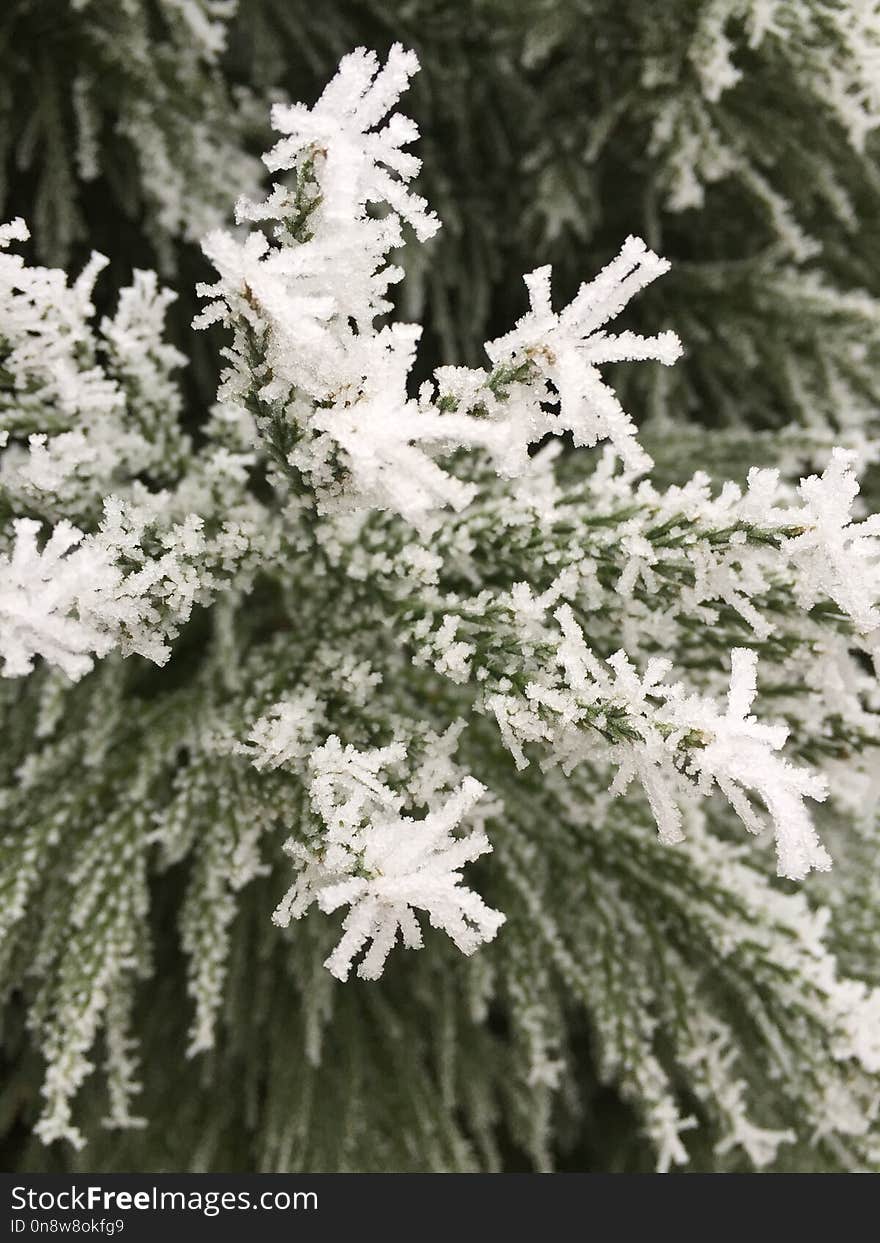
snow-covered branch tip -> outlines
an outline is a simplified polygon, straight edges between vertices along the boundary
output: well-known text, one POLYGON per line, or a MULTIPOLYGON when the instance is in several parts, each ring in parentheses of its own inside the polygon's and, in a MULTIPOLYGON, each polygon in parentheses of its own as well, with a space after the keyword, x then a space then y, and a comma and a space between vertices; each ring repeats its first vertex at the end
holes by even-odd
POLYGON ((420 327, 402 323, 376 328, 376 318, 392 310, 387 291, 403 274, 387 258, 404 243, 404 224, 423 242, 435 233, 440 223, 408 186, 421 164, 402 148, 419 136, 415 123, 396 113, 385 119, 419 62, 396 44, 383 68, 374 54, 360 49, 343 59, 336 75, 312 109, 300 104, 275 106, 272 123, 285 135, 265 158, 270 170, 289 174, 290 182, 278 182, 263 203, 238 202, 238 220, 272 225, 273 241, 255 230, 242 242, 222 231, 210 235, 203 246, 220 279, 199 289, 209 302, 196 324, 223 322, 235 333, 220 398, 252 408, 272 459, 301 488, 313 493, 319 511, 372 507, 394 511, 419 527, 430 525, 444 508, 460 510, 475 497, 474 487, 440 461, 462 446, 487 456, 503 477, 522 475, 530 469, 529 447, 548 435, 570 432, 579 446, 608 441, 630 471, 645 471, 651 460, 637 443, 634 425, 601 375, 602 364, 627 359, 674 363, 682 347, 673 332, 647 338, 631 332, 610 335, 603 327, 669 266, 636 238, 629 238, 618 255, 557 314, 550 304, 550 268, 541 268, 526 278, 532 307, 512 332, 486 345, 492 369, 440 368, 414 399, 408 394, 420 327))
POLYGON ((327 914, 347 905, 342 938, 325 964, 332 974, 345 981, 359 952, 368 947, 356 971, 363 979, 377 979, 399 935, 406 948, 421 948, 423 939, 416 912, 425 913, 431 926, 443 930, 466 956, 494 937, 506 917, 487 906, 476 893, 462 885, 461 867, 491 850, 478 807, 486 792, 480 782, 470 777, 419 820, 402 814, 402 799, 381 778, 382 769, 406 757, 402 744, 361 752, 332 736, 309 760, 311 806, 326 828, 322 834, 305 842, 291 837, 285 847, 298 868, 298 876, 273 915, 276 923, 285 926, 315 904, 327 914), (457 827, 465 820, 477 823, 463 835, 455 835, 457 827))
POLYGON ((736 647, 731 653, 731 675, 725 711, 710 696, 688 692, 681 682, 667 682, 671 661, 654 656, 641 677, 623 650, 601 662, 590 649, 569 605, 564 605, 554 614, 561 632, 555 659, 563 672, 561 681, 530 682, 522 695, 494 692, 486 700, 519 767, 526 767, 525 745, 541 743, 550 749, 548 758, 570 774, 579 764, 604 758, 618 770, 610 792, 622 796, 635 778, 642 786, 656 821, 661 840, 671 845, 684 839, 682 807, 719 789, 750 833, 761 833, 767 825, 749 797, 755 795, 767 810, 775 837, 779 876, 801 880, 812 870, 828 870, 832 861, 819 840, 804 799, 823 800, 827 793, 825 780, 778 754, 789 734, 785 725, 761 723, 749 712, 756 694, 757 656, 753 651, 736 647))

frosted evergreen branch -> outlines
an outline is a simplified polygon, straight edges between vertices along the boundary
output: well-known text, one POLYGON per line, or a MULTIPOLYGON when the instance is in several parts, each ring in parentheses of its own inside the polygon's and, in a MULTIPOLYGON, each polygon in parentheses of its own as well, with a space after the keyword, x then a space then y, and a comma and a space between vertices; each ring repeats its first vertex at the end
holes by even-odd
MULTIPOLYGON (((880 1111, 875 889, 880 529, 869 508, 877 440, 870 401, 876 303, 828 272, 853 269, 859 252, 823 264, 802 218, 767 159, 729 141, 732 111, 762 104, 740 92, 740 41, 829 91, 855 147, 874 126, 866 81, 871 22, 857 35, 828 15, 832 54, 821 51, 809 23, 766 5, 701 0, 666 67, 646 57, 615 117, 642 116, 630 139, 603 113, 590 142, 651 143, 645 231, 681 255, 685 235, 651 214, 665 192, 677 210, 726 177, 773 226, 745 260, 678 264, 656 290, 691 348, 718 332, 717 367, 701 388, 671 333, 645 333, 658 304, 635 298, 670 266, 637 237, 556 308, 546 265, 526 277, 529 306, 511 331, 488 343, 485 367, 442 366, 414 393, 418 326, 391 320, 401 249, 419 302, 420 242, 440 223, 416 190, 415 125, 392 110, 418 64, 396 45, 384 65, 363 48, 348 56, 314 107, 277 103, 269 196, 238 201, 239 233, 212 230, 204 246, 216 269, 200 322, 225 326, 228 341, 218 403, 208 413, 188 405, 163 323, 171 297, 152 272, 137 272, 106 316, 94 315, 97 256, 77 279, 0 254, 0 614, 3 840, 0 844, 0 988, 46 1062, 43 1078, 16 1069, 11 1102, 44 1143, 89 1144, 78 1161, 114 1166, 152 1148, 157 1127, 172 1159, 209 1168, 247 1157, 264 1168, 501 1168, 510 1145, 547 1170, 603 1083, 624 1100, 658 1168, 876 1168, 880 1111), (805 362, 767 369, 761 466, 745 474, 730 429, 715 444, 715 464, 745 480, 716 487, 698 467, 712 456, 681 423, 696 402, 706 418, 740 419, 782 337, 805 362), (234 1087, 220 1099, 193 1087, 195 1067, 234 1087), (804 441, 777 425, 792 406, 811 418, 804 441), (834 76, 834 49, 858 37, 844 80, 834 76), (657 474, 630 415, 647 412, 657 474)), ((166 239, 188 233, 230 175, 253 185, 249 160, 215 168, 185 205, 179 191, 193 158, 223 162, 198 124, 154 209, 166 239)), ((181 91, 218 63, 225 4, 160 4, 173 49, 192 39, 181 91)), ((123 132, 138 134, 153 175, 167 160, 169 120, 120 105, 123 132)), ((523 148, 523 181, 548 205, 541 154, 523 148)), ((101 132, 76 151, 84 172, 100 165, 101 132)), ((84 139, 96 85, 75 86, 84 139)), ((173 61, 143 65, 146 97, 173 61)), ((551 284, 576 288, 563 261, 551 284)), ((120 56, 138 23, 124 16, 120 56)), ((589 250, 614 255, 604 232, 589 250)), ((25 240, 18 221, 0 239, 25 240)))
POLYGON ((668 266, 636 238, 557 315, 550 306, 549 269, 526 278, 533 307, 511 334, 487 345, 492 372, 443 367, 415 400, 407 394, 420 328, 400 323, 376 329, 375 318, 391 309, 387 290, 403 273, 387 262, 388 252, 402 245, 405 222, 422 242, 435 232, 439 223, 406 188, 420 162, 400 149, 418 136, 416 126, 396 113, 377 129, 417 66, 414 57, 395 45, 385 68, 362 49, 343 59, 338 73, 313 109, 278 107, 273 114, 274 126, 287 134, 265 158, 270 170, 292 170, 296 185, 276 184, 265 203, 239 202, 238 219, 274 224, 274 243, 255 230, 241 243, 225 232, 210 235, 204 246, 221 279, 199 290, 210 301, 196 325, 221 321, 234 332, 220 397, 250 407, 275 459, 313 492, 319 512, 368 507, 390 509, 422 528, 443 508, 461 509, 473 500, 476 490, 433 459, 460 445, 483 450, 506 478, 525 472, 529 446, 550 432, 572 431, 578 445, 609 439, 629 469, 643 470, 650 462, 635 443, 633 426, 599 372, 601 364, 630 358, 674 362, 680 348, 673 333, 647 339, 630 332, 609 336, 602 327, 668 266), (386 206, 380 219, 368 215, 367 204, 386 206))

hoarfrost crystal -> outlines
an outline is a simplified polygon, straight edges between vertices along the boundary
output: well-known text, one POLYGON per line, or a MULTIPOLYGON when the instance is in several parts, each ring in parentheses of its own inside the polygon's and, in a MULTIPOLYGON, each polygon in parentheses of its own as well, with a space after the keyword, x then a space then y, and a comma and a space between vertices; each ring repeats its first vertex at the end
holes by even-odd
POLYGON ((327 827, 318 845, 290 839, 286 846, 300 873, 275 913, 274 920, 284 926, 293 918, 300 918, 314 902, 327 914, 345 905, 350 908, 343 924, 343 937, 325 964, 334 976, 345 980, 364 945, 369 947, 356 971, 363 979, 377 979, 399 935, 406 948, 421 948, 422 936, 416 912, 425 912, 432 926, 444 930, 463 954, 471 954, 482 944, 493 939, 505 917, 487 906, 477 894, 462 885, 461 867, 492 849, 484 832, 476 828, 461 837, 453 832, 486 794, 483 785, 469 777, 442 804, 419 821, 399 814, 400 799, 380 780, 379 771, 388 761, 402 758, 400 747, 361 754, 332 738, 310 758, 312 801, 327 827))

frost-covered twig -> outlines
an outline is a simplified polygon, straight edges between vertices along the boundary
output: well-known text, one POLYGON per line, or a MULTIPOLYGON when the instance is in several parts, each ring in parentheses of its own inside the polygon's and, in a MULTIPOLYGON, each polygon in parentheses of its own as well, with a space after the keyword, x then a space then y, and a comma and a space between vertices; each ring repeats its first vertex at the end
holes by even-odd
POLYGON ((445 368, 412 399, 407 392, 420 328, 404 324, 376 328, 375 319, 390 308, 388 289, 403 273, 387 262, 388 253, 402 244, 405 224, 423 241, 435 233, 439 222, 405 186, 418 171, 420 161, 400 149, 418 136, 415 124, 395 113, 381 125, 417 65, 414 56, 395 45, 385 67, 362 49, 343 59, 337 75, 313 109, 277 107, 272 115, 276 128, 287 134, 265 158, 272 171, 291 170, 295 185, 277 184, 264 204, 239 203, 239 219, 273 223, 274 243, 254 231, 241 243, 225 232, 211 235, 204 245, 221 278, 200 291, 211 300, 198 322, 202 327, 218 319, 235 330, 221 395, 253 407, 261 431, 282 466, 314 493, 320 510, 370 507, 390 509, 423 528, 439 508, 461 509, 475 497, 475 488, 435 461, 460 445, 484 450, 505 477, 526 471, 529 446, 551 432, 572 431, 578 445, 609 440, 630 469, 644 469, 650 462, 634 440, 634 427, 598 371, 603 363, 633 358, 674 362, 680 348, 673 332, 654 338, 607 334, 602 327, 668 266, 636 238, 557 315, 550 305, 549 268, 527 277, 533 307, 513 332, 487 346, 492 371, 445 368), (368 204, 387 208, 379 220, 367 213, 368 204))

